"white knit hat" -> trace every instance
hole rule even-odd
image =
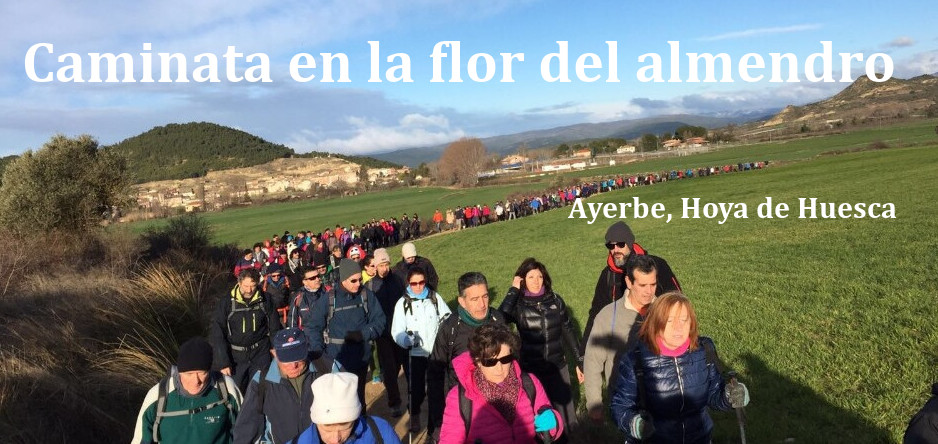
[[[310,411],[310,417],[313,423],[325,425],[346,423],[357,420],[360,416],[362,407],[357,394],[358,376],[352,373],[340,372],[326,374],[319,377],[311,384],[314,398]]]

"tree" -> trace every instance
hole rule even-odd
[[[463,138],[447,146],[439,160],[438,169],[438,182],[442,185],[457,184],[464,187],[475,186],[478,182],[478,175],[481,171],[487,155],[485,145],[477,138]]]
[[[641,148],[643,152],[649,152],[656,151],[658,147],[658,137],[653,134],[647,133],[642,136],[640,143]]]
[[[87,134],[74,138],[57,135],[35,152],[30,150],[11,162],[4,172],[0,194],[0,223],[12,231],[22,233],[62,230],[80,234],[90,230],[99,223],[105,211],[115,206],[120,207],[130,202],[129,193],[130,182],[126,158],[110,149],[99,149],[97,141]]]

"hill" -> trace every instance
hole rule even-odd
[[[855,125],[887,119],[898,119],[910,117],[932,117],[938,115],[938,77],[931,75],[923,75],[909,79],[891,78],[885,82],[877,83],[865,76],[860,78],[839,93],[827,99],[801,106],[789,106],[774,116],[761,123],[759,127],[767,127],[797,124],[798,126],[806,125],[813,130],[825,126],[849,124]]]
[[[710,128],[752,120],[746,115],[731,117],[719,117],[692,115],[666,115],[646,118],[597,123],[588,123],[489,137],[481,139],[489,152],[503,154],[515,152],[522,145],[535,149],[557,146],[562,143],[573,143],[605,138],[621,138],[630,139],[639,137],[644,133],[659,134],[666,132],[671,132],[685,124]],[[408,148],[384,153],[371,154],[375,158],[395,161],[406,165],[415,166],[422,162],[430,162],[439,158],[446,146],[445,144],[436,146]]]
[[[348,156],[317,152],[298,154],[288,147],[270,142],[243,131],[208,122],[193,122],[182,124],[171,124],[157,127],[108,147],[126,156],[135,182],[140,183],[152,181],[169,180],[203,177],[209,172],[264,164],[280,158],[299,157],[311,158],[320,157],[336,157],[355,163],[373,168],[398,166],[392,163],[362,156]]]

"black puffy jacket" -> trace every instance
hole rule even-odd
[[[562,298],[552,291],[540,296],[524,296],[522,291],[511,286],[499,309],[505,316],[507,322],[516,324],[521,339],[520,364],[523,370],[536,373],[548,369],[548,365],[560,367],[565,366],[564,341],[572,353],[576,353],[579,347],[571,317]]]

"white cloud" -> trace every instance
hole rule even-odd
[[[466,136],[465,130],[451,127],[448,118],[442,115],[426,115],[412,112],[401,117],[395,125],[384,125],[367,118],[359,116],[349,116],[345,120],[355,127],[347,137],[321,138],[322,134],[312,130],[302,130],[293,134],[287,144],[300,151],[324,151],[348,154],[358,154],[390,151],[396,149],[444,144]]]
[[[915,40],[910,37],[906,36],[901,36],[896,38],[891,41],[886,43],[882,46],[886,47],[897,48],[913,46],[916,43]]]
[[[757,28],[731,32],[710,36],[701,37],[697,40],[706,41],[713,41],[733,39],[747,38],[759,36],[800,32],[819,29],[821,28],[821,24],[801,24],[792,26],[775,27]]]

